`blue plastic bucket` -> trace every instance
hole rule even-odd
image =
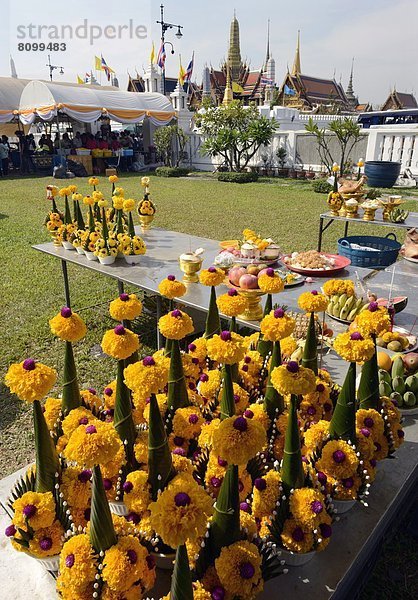
[[[365,161],[365,174],[368,179],[367,184],[372,187],[376,187],[391,188],[395,183],[400,174],[401,166],[401,162],[389,161]]]

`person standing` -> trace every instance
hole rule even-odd
[[[2,176],[7,176],[9,172],[9,149],[8,140],[7,136],[3,135],[0,142],[0,157]]]

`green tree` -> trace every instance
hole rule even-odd
[[[184,132],[177,124],[159,127],[155,132],[154,137],[154,144],[161,158],[166,166],[173,167],[178,167],[183,155],[186,144],[188,140],[188,136]]]
[[[243,171],[262,145],[269,145],[279,124],[273,119],[269,119],[261,115],[255,105],[245,106],[239,100],[235,100],[229,105],[210,108],[196,118],[196,123],[205,139],[200,151],[212,157],[220,156],[224,159],[229,171]]]
[[[316,137],[318,152],[322,162],[330,175],[332,172],[332,166],[334,162],[339,162],[333,157],[330,145],[331,139],[335,136],[338,143],[340,151],[339,161],[341,174],[346,171],[346,163],[352,150],[359,141],[361,137],[361,127],[347,117],[335,120],[329,124],[329,129],[320,128],[311,117],[305,126],[305,130]],[[330,131],[334,136],[329,136]]]

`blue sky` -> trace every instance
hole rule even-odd
[[[280,83],[285,73],[287,64],[292,65],[297,29],[301,29],[301,60],[303,73],[317,76],[342,78],[342,84],[346,87],[353,55],[355,59],[354,86],[361,101],[382,102],[395,83],[399,91],[418,91],[418,72],[415,66],[418,53],[418,37],[415,32],[418,19],[418,2],[414,0],[352,0],[349,4],[332,0],[299,0],[295,2],[280,0],[243,0],[236,2],[213,0],[206,2],[165,0],[165,20],[184,26],[182,40],[177,40],[173,30],[167,33],[167,38],[174,43],[176,54],[167,57],[167,75],[177,76],[179,52],[185,66],[195,50],[195,77],[200,82],[202,69],[205,63],[218,67],[221,60],[226,55],[230,23],[235,6],[240,25],[242,57],[250,61],[253,68],[259,68],[265,56],[267,19],[271,21],[271,49],[276,62],[276,79]],[[53,53],[52,62],[64,67],[65,75],[53,74],[59,80],[75,81],[77,73],[81,75],[92,67],[94,54],[103,53],[108,64],[116,70],[122,88],[126,87],[127,73],[141,72],[148,61],[152,39],[159,46],[159,29],[155,22],[159,17],[159,0],[122,0],[118,3],[113,0],[72,0],[68,3],[46,0],[36,4],[27,0],[2,0],[3,11],[0,26],[3,52],[0,57],[0,75],[10,75],[9,54],[13,56],[19,77],[46,78],[48,74],[46,66],[48,52],[30,51],[18,51],[17,25],[70,25],[75,27],[88,18],[88,23],[101,27],[108,25],[144,25],[148,31],[148,39],[128,38],[119,39],[99,39],[92,45],[83,40],[67,40],[67,51]],[[37,13],[31,14],[35,6],[41,7]],[[26,39],[25,42],[40,41]]]

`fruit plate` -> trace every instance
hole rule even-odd
[[[334,259],[335,263],[334,266],[328,269],[313,269],[297,267],[292,266],[290,263],[286,263],[286,267],[290,270],[299,273],[303,275],[310,276],[325,277],[332,276],[337,273],[345,269],[352,262],[347,258],[339,255],[324,253],[322,253],[325,257]],[[290,255],[285,255],[282,259],[290,258]]]
[[[407,338],[410,344],[406,349],[401,352],[403,353],[407,353],[416,351],[418,347],[417,340],[417,336],[416,336],[412,334],[406,329],[399,326],[394,326],[392,331],[399,333],[403,336]]]
[[[271,266],[276,264],[277,263],[279,259],[268,259],[240,257],[236,256],[238,257],[235,257],[234,266],[247,266],[252,264],[257,265]]]
[[[300,285],[304,283],[306,279],[306,277],[305,277],[300,274],[296,273],[292,273],[290,274],[294,277],[293,281],[289,282],[290,283],[285,283],[285,288],[288,288]],[[289,273],[283,270],[276,270],[280,277],[285,278]]]
[[[353,322],[345,319],[342,319],[338,317],[336,317],[325,311],[325,314],[333,320],[343,324],[349,325]]]
[[[402,415],[404,416],[408,416],[408,415],[412,416],[414,415],[418,415],[418,406],[416,403],[416,405],[410,408],[406,408],[403,406],[399,407],[399,409]]]
[[[416,263],[417,265],[418,261],[418,258],[409,257],[403,256],[404,259],[412,263]]]

